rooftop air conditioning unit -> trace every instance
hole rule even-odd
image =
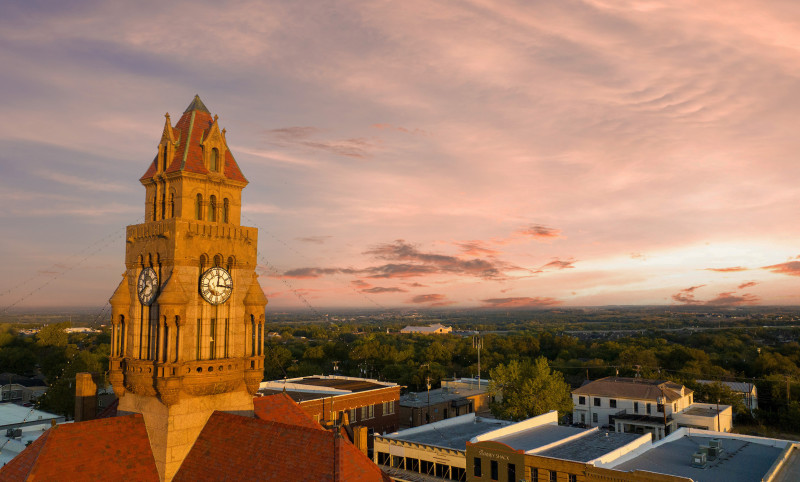
[[[709,442],[709,446],[711,447],[715,447],[716,448],[721,449],[722,447],[720,439],[716,438],[712,438]]]
[[[699,452],[695,452],[691,457],[691,466],[699,468],[705,468],[707,464],[707,458],[705,453]]]

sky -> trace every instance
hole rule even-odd
[[[259,278],[273,310],[346,308],[547,308],[612,305],[800,305],[800,134],[800,3],[795,1],[583,0],[535,1],[183,1],[157,2],[12,0],[0,3],[0,244],[0,311],[45,306],[104,306],[124,273],[124,227],[144,219],[144,189],[138,181],[156,153],[167,111],[175,121],[197,93],[227,131],[228,145],[249,182],[243,193],[243,224],[259,228]]]

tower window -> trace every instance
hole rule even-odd
[[[169,202],[169,215],[170,219],[175,217],[175,206],[174,193],[170,193]]]
[[[229,221],[229,200],[225,197],[223,201],[222,222],[224,223],[228,223]]]
[[[216,222],[216,198],[213,194],[210,198],[208,208],[208,221],[211,222]]]
[[[166,212],[166,192],[162,191],[161,196],[161,209],[162,219],[164,219],[167,217]]]
[[[219,152],[217,148],[214,148],[211,150],[209,162],[210,171],[215,172],[219,172]]]
[[[161,168],[162,172],[167,170],[167,157],[168,153],[167,146],[168,145],[164,144],[162,150],[162,166]]]
[[[202,195],[198,193],[195,200],[195,216],[196,220],[202,220]]]

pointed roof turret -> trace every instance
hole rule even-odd
[[[196,94],[193,100],[184,112],[184,114],[195,110],[206,113],[210,114],[209,110],[206,107],[198,95]]]
[[[170,164],[164,172],[169,173],[178,171],[191,172],[199,174],[208,174],[209,172],[203,160],[203,144],[214,130],[218,131],[222,136],[220,152],[223,157],[224,175],[226,179],[247,184],[248,180],[244,177],[226,143],[224,134],[225,130],[219,131],[216,116],[213,117],[198,95],[196,95],[174,127],[170,126],[172,138],[175,143],[174,155]],[[153,159],[148,169],[140,180],[144,182],[154,176],[157,172],[156,159]],[[167,126],[163,132],[167,131]],[[167,124],[170,122],[168,117]]]

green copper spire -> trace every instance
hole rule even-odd
[[[183,113],[186,113],[195,110],[211,114],[203,103],[199,96],[200,95],[195,95],[193,100]]]

